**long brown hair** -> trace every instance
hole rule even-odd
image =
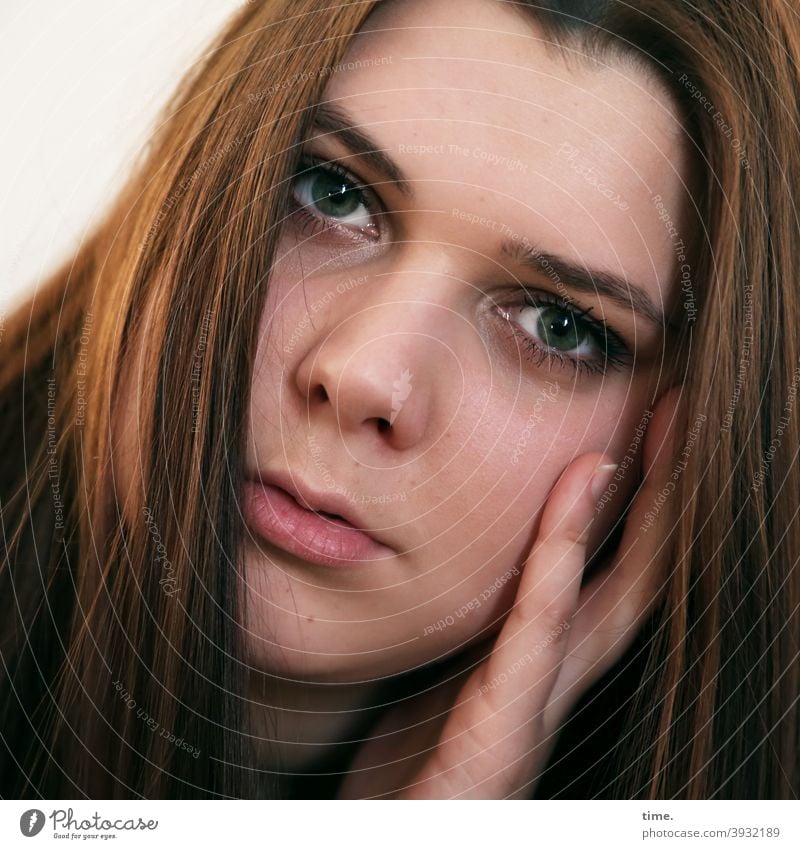
[[[245,4],[183,82],[160,120],[141,163],[92,236],[7,322],[0,362],[0,505],[2,516],[0,591],[8,606],[0,628],[0,793],[5,797],[248,797],[282,790],[256,785],[245,714],[241,531],[233,504],[239,490],[252,367],[261,310],[300,145],[330,75],[376,2],[274,1]],[[642,62],[677,99],[702,173],[695,199],[705,231],[696,235],[688,290],[693,313],[684,324],[682,427],[675,446],[680,478],[667,506],[672,517],[667,595],[632,650],[578,705],[559,742],[538,795],[636,798],[795,797],[800,789],[799,747],[800,523],[800,433],[794,406],[800,370],[800,302],[792,265],[800,234],[792,197],[800,183],[798,116],[800,23],[783,2],[665,1],[625,4],[587,1],[509,4],[536,19],[562,48],[614,52]],[[118,412],[120,379],[134,356],[142,359],[144,382],[137,386],[137,485],[124,505],[116,500],[112,419]]]

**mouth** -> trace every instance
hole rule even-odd
[[[295,484],[277,476],[260,475],[244,482],[242,508],[247,525],[260,537],[285,551],[302,559],[319,565],[336,567],[362,565],[393,556],[397,553],[362,527],[352,508],[338,493],[317,494],[303,488],[303,494]]]

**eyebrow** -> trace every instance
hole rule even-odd
[[[675,330],[675,325],[671,323],[644,290],[611,273],[581,266],[562,257],[539,250],[535,247],[515,240],[506,240],[501,247],[501,252],[520,265],[545,274],[553,280],[556,286],[560,284],[571,289],[593,295],[600,295],[633,310],[666,329]]]
[[[581,266],[564,258],[541,250],[522,240],[509,239],[502,243],[501,252],[517,264],[556,278],[555,282],[573,290],[592,295],[601,295],[633,310],[656,324],[669,330],[675,330],[676,326],[669,321],[644,290],[611,273]],[[330,103],[321,103],[316,108],[313,120],[313,128],[336,137],[354,154],[363,158],[373,170],[387,178],[407,197],[413,198],[414,194],[407,176],[385,151],[379,147],[366,131],[355,125],[347,113]]]
[[[413,191],[406,175],[388,155],[374,141],[366,131],[354,125],[348,115],[331,104],[320,104],[314,113],[313,126],[327,134],[334,135],[353,153],[363,158],[373,170],[383,175],[396,185],[400,192],[409,198],[413,197]]]

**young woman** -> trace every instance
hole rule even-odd
[[[0,771],[3,797],[795,798],[800,787],[798,752],[800,545],[797,387],[800,371],[796,282],[800,27],[782,2],[563,2],[267,0],[245,5],[181,85],[135,174],[81,250],[7,322],[0,361],[2,566]]]

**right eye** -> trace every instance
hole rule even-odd
[[[380,205],[370,189],[357,181],[344,169],[331,162],[307,161],[295,175],[293,186],[293,196],[301,213],[316,221],[324,229],[349,230],[372,239],[378,238],[378,229],[374,219]]]

